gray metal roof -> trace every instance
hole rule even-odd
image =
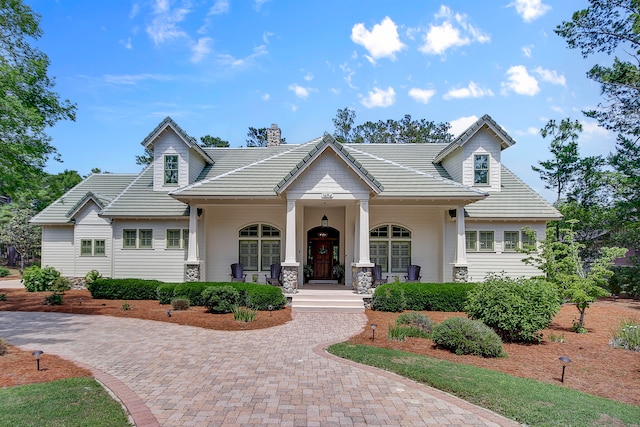
[[[73,214],[85,203],[93,197],[97,201],[101,204],[105,205],[112,200],[126,188],[137,176],[136,174],[92,174],[62,196],[31,219],[31,223],[39,225],[50,224],[66,224],[71,222]]]
[[[162,132],[167,128],[171,128],[176,134],[180,136],[188,147],[195,150],[205,161],[207,163],[212,163],[212,159],[208,155],[198,144],[196,139],[185,132],[171,117],[167,116],[156,128],[147,135],[141,143],[145,148],[149,147]]]

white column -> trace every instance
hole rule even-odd
[[[197,214],[198,208],[193,205],[190,206],[189,227],[188,252],[187,261],[189,263],[198,263],[197,238]]]
[[[353,250],[354,252],[352,259],[352,262],[356,263],[359,259],[359,254],[360,246],[359,242],[360,228],[360,210],[359,205],[354,213],[355,213],[355,225],[353,238],[354,238]]]
[[[358,245],[359,249],[358,256],[358,266],[372,266],[370,260],[369,233],[369,200],[360,200],[359,205],[359,226]]]
[[[296,264],[296,200],[287,200],[286,227],[285,256],[285,263],[292,264]]]
[[[466,249],[465,222],[464,211],[464,206],[458,206],[456,213],[456,226],[457,234],[456,255],[455,266],[467,266]]]

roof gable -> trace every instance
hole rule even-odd
[[[147,135],[141,143],[145,148],[149,148],[162,133],[168,128],[174,131],[180,138],[184,142],[186,146],[195,151],[203,158],[206,163],[210,164],[214,163],[213,159],[197,144],[197,140],[186,133],[171,117],[167,116],[156,128]]]
[[[507,134],[502,127],[497,124],[489,115],[485,114],[473,124],[464,132],[456,138],[439,153],[436,156],[433,161],[435,163],[439,163],[450,154],[460,148],[472,139],[481,129],[485,128],[489,130],[495,138],[500,141],[501,151],[515,144],[517,142]]]
[[[101,197],[95,194],[91,191],[88,191],[67,213],[66,216],[72,218],[80,211],[90,202],[92,202],[98,206],[101,210],[107,205],[110,200],[111,199],[103,196]]]

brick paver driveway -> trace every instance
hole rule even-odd
[[[375,369],[340,360],[324,353],[322,344],[341,341],[358,332],[364,326],[364,315],[343,313],[296,313],[293,321],[280,327],[254,331],[224,332],[158,322],[100,316],[68,315],[53,313],[0,312],[0,335],[13,344],[31,350],[36,348],[86,364],[115,378],[142,400],[151,412],[147,419],[137,419],[138,425],[184,426],[197,425],[280,425],[285,426],[350,425],[517,425],[511,421],[433,389]]]

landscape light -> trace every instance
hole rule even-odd
[[[571,363],[571,359],[569,357],[565,356],[560,356],[559,359],[562,363],[563,369],[562,367],[562,371],[561,382],[564,382],[565,370],[566,366],[567,366]]]
[[[37,369],[39,372],[40,368],[40,359],[42,356],[44,352],[41,350],[36,350],[31,353],[36,361]]]
[[[372,333],[372,340],[375,340],[375,331],[377,327],[377,324],[376,323],[372,323],[371,325]]]

